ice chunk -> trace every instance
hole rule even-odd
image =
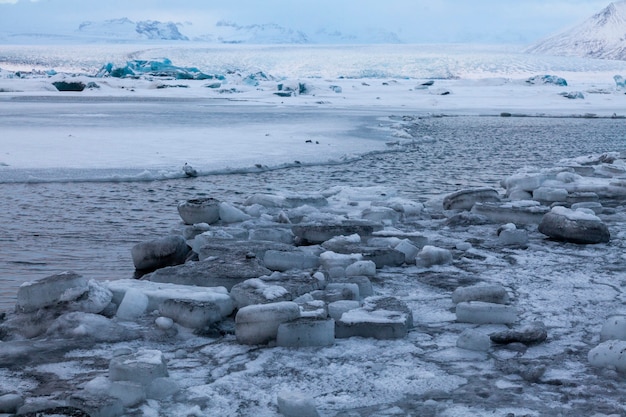
[[[490,323],[495,324],[509,324],[517,322],[517,311],[513,306],[475,301],[470,302],[462,302],[456,305],[456,309],[457,321],[461,322],[481,324],[486,324]]]
[[[353,309],[343,313],[341,317],[336,323],[336,338],[346,338],[355,336],[368,337],[379,339],[394,339],[406,337],[409,329],[413,326],[413,316],[411,311],[405,303],[393,297],[368,297],[364,302],[363,306],[357,309]]]
[[[568,99],[583,99],[585,98],[584,94],[580,91],[573,91],[569,92],[562,92],[558,94]]]
[[[302,244],[320,244],[336,236],[357,234],[362,237],[367,236],[371,236],[373,232],[383,229],[381,225],[382,224],[365,220],[347,220],[338,223],[322,224],[318,223],[302,224],[292,226],[292,231]]]
[[[181,285],[165,283],[158,283],[142,280],[126,279],[128,280],[120,280],[108,281],[104,283],[113,293],[113,302],[117,304],[121,303],[127,291],[133,289],[141,292],[148,297],[149,302],[146,311],[152,311],[157,310],[163,301],[170,299],[179,299],[201,301],[208,301],[214,303],[219,306],[222,316],[226,317],[232,313],[234,309],[234,304],[226,288],[222,287],[200,287],[188,285]]]
[[[98,376],[87,382],[84,386],[85,391],[92,394],[106,394],[109,390],[111,385],[111,381],[107,377],[103,376]]]
[[[308,273],[275,273],[271,275],[247,280],[233,287],[230,294],[238,308],[253,304],[263,304],[281,301],[290,301],[302,295],[321,288],[323,283],[316,276],[312,276]]]
[[[345,276],[349,277],[354,276],[376,277],[376,265],[373,261],[369,260],[365,260],[363,261],[357,261],[347,266],[345,270]]]
[[[249,240],[255,240],[270,241],[288,244],[293,244],[294,236],[290,229],[283,228],[279,227],[265,227],[263,228],[259,228],[253,229],[249,231]]]
[[[325,300],[329,302],[341,300],[360,300],[360,293],[358,284],[351,283],[345,282],[340,283],[330,283],[326,286],[325,291]]]
[[[526,230],[520,229],[505,229],[507,230],[502,230],[498,236],[498,240],[501,245],[508,246],[514,246],[525,247],[528,243],[528,234]]]
[[[533,199],[544,202],[548,203],[557,202],[562,202],[567,200],[568,195],[568,191],[563,188],[555,188],[551,187],[541,186],[533,191]]]
[[[478,203],[472,208],[472,212],[485,217],[492,222],[499,223],[513,223],[518,225],[533,224],[539,224],[544,215],[551,210],[548,206],[541,206],[539,202],[530,200],[519,200],[514,202],[503,204],[486,203],[484,204]]]
[[[144,387],[139,383],[128,381],[113,381],[110,386],[109,391],[109,395],[120,400],[125,407],[132,407],[138,405],[146,399],[146,395]]]
[[[374,238],[394,238],[402,240],[407,239],[412,242],[412,244],[421,249],[425,245],[428,243],[428,238],[422,234],[417,232],[405,232],[395,229],[387,229],[379,231],[373,233]],[[398,240],[397,243],[401,243]]]
[[[613,77],[617,88],[626,88],[626,79],[622,76],[620,75],[616,75]]]
[[[281,414],[286,417],[319,417],[315,404],[315,400],[311,397],[301,392],[291,390],[280,392],[277,397],[278,409]]]
[[[328,304],[328,313],[330,317],[337,321],[341,318],[342,314],[346,312],[360,307],[360,302],[353,300],[341,300],[333,302]]]
[[[210,257],[199,262],[188,262],[182,265],[160,269],[143,278],[156,283],[169,283],[181,286],[218,287],[222,287],[230,289],[235,285],[248,279],[270,274],[270,270],[260,265],[259,260],[255,257],[246,257],[245,254],[231,254],[225,253],[224,257]]]
[[[314,300],[310,294],[307,294],[309,300],[303,301],[302,297],[294,301],[298,303],[300,308],[301,317],[321,319],[325,319],[328,317],[328,313],[326,303],[322,300]]]
[[[405,263],[410,264],[415,263],[416,257],[420,250],[419,248],[412,244],[412,242],[408,239],[404,239],[398,243],[395,247],[396,250],[402,252],[405,256]]]
[[[626,316],[617,315],[609,318],[603,325],[601,330],[600,337],[602,341],[611,340],[621,340],[626,341]]]
[[[21,312],[30,312],[58,303],[61,298],[66,291],[80,288],[83,292],[87,290],[88,281],[83,277],[73,272],[64,272],[33,281],[24,283],[18,288],[16,309]]]
[[[162,316],[155,319],[155,324],[158,328],[162,330],[166,330],[172,328],[174,322],[171,318]]]
[[[217,222],[220,217],[220,202],[213,198],[205,198],[203,199],[198,199],[183,201],[179,203],[177,207],[180,216],[185,224],[205,223],[210,224]]]
[[[24,399],[20,395],[16,394],[6,394],[1,396],[0,397],[0,413],[15,414],[20,407],[24,404]]]
[[[303,270],[304,269],[314,269],[318,267],[320,263],[319,257],[313,254],[304,252],[299,250],[289,251],[285,251],[267,250],[263,258],[263,263],[268,269],[276,271],[285,271],[295,269]]]
[[[387,247],[389,248],[361,248],[362,254],[364,260],[369,260],[374,262],[377,268],[382,268],[386,266],[400,266],[404,264],[405,258],[405,254],[393,248]]]
[[[272,208],[289,207],[285,197],[271,194],[255,194],[250,196],[245,200],[244,205],[250,205],[257,204],[265,207]]]
[[[184,327],[198,329],[200,329],[222,320],[222,315],[219,307],[216,303],[209,301],[202,301],[179,299],[169,299],[162,302],[159,308],[159,312],[162,316],[171,318],[177,323]]]
[[[75,339],[83,341],[90,340],[100,342],[116,342],[135,339],[141,335],[135,333],[115,322],[101,315],[79,312],[73,312],[64,314],[57,318],[49,327],[46,334],[51,338],[56,338]]]
[[[506,290],[503,286],[496,284],[482,284],[473,286],[456,288],[452,295],[452,301],[455,305],[461,302],[474,301],[479,301],[500,304],[509,304],[509,296]]]
[[[525,83],[532,84],[547,84],[559,86],[566,86],[568,85],[566,80],[562,78],[555,75],[537,75],[527,79]]]
[[[168,376],[167,368],[164,356],[161,351],[149,349],[139,349],[137,352],[126,355],[117,356],[112,359],[109,364],[109,377],[111,381],[128,381],[137,383],[144,387],[150,385],[156,378]]]
[[[509,191],[516,190],[531,192],[538,188],[547,180],[554,177],[548,173],[544,172],[519,172],[508,177],[501,181],[501,185]]]
[[[490,335],[490,339],[495,343],[503,344],[518,343],[529,345],[540,343],[547,339],[547,329],[544,323],[539,320],[516,329],[509,329],[493,333]]]
[[[489,350],[491,346],[491,342],[490,337],[486,334],[477,330],[471,329],[465,329],[461,334],[457,340],[457,347],[464,349],[476,351],[481,351],[485,352]]]
[[[365,298],[373,295],[373,289],[372,284],[370,280],[367,276],[360,276],[356,275],[354,276],[349,276],[345,278],[342,278],[339,282],[349,283],[357,285],[359,290],[359,294],[361,298]]]
[[[329,251],[339,252],[340,253],[345,252],[345,249],[351,247],[355,244],[361,243],[361,236],[357,234],[353,234],[346,236],[343,235],[332,237],[332,238],[322,243],[321,246]]]
[[[104,417],[120,417],[124,415],[124,407],[122,403],[119,399],[106,395],[102,395],[94,396],[83,391],[70,396],[66,403],[70,406],[86,412],[89,416]],[[54,416],[58,415],[58,410],[55,412],[51,410],[47,412],[42,413],[42,415]]]
[[[251,345],[260,344],[264,344],[276,338],[279,324],[290,321],[300,317],[300,310],[298,304],[291,302],[279,302],[276,303],[260,305],[251,305],[241,308],[238,312],[235,319],[236,327],[235,332],[238,343]]]
[[[585,202],[581,202],[575,203],[571,205],[571,209],[576,211],[579,209],[589,209],[593,211],[595,215],[602,214],[604,210],[604,208],[601,203],[600,203],[596,201],[587,201]]]
[[[125,320],[134,320],[146,313],[149,303],[149,299],[141,290],[135,289],[129,289],[125,294],[118,308],[116,315],[119,318]]]
[[[626,372],[626,341],[618,340],[609,340],[602,343],[588,352],[588,359],[591,365],[597,367],[614,369],[622,373]]]
[[[245,221],[251,219],[251,216],[247,214],[241,210],[227,203],[223,202],[219,204],[219,217],[222,222],[227,223],[236,223]]]
[[[137,270],[149,271],[167,266],[176,265],[184,263],[190,251],[190,248],[183,237],[176,235],[139,243],[132,247],[131,253],[134,265]]]
[[[330,251],[325,251],[320,256],[320,262],[323,267],[328,271],[334,268],[342,268],[345,270],[346,267],[356,262],[362,260],[362,254],[340,254]]]
[[[476,203],[493,202],[500,202],[500,197],[497,191],[491,188],[479,188],[477,189],[468,189],[459,191],[446,196],[443,201],[443,206],[444,210],[470,210]]]
[[[367,240],[367,246],[378,247],[394,247],[399,244],[402,240],[397,237],[373,237]]]
[[[60,301],[64,301],[68,302],[67,309],[71,311],[80,311],[97,314],[102,312],[110,303],[112,299],[112,292],[96,280],[90,280],[86,289],[82,287],[78,287],[68,290],[61,296]]]
[[[177,393],[180,389],[179,385],[172,378],[166,377],[160,377],[154,379],[146,389],[146,397],[150,399],[155,399],[161,401]]]
[[[361,218],[368,220],[385,224],[395,224],[400,220],[401,214],[397,211],[391,208],[387,207],[378,207],[374,206],[366,209],[361,213]]]
[[[300,318],[286,323],[281,323],[278,328],[277,335],[277,346],[288,347],[328,346],[333,345],[335,340],[335,321],[331,319]]]
[[[441,265],[451,263],[453,259],[452,254],[449,250],[429,245],[425,245],[419,253],[416,259],[416,265],[423,267],[430,267],[436,265]]]

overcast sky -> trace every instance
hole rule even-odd
[[[125,17],[135,20],[156,20],[192,23],[180,30],[191,36],[210,33],[217,20],[228,20],[244,25],[258,23],[274,23],[295,29],[311,32],[324,28],[348,33],[374,29],[382,29],[394,32],[405,42],[450,42],[470,40],[477,41],[530,42],[579,23],[607,6],[610,0],[218,0],[36,0],[0,0],[0,31],[13,33],[74,31],[83,21],[97,21]]]

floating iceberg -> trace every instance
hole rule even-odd
[[[538,75],[530,78],[526,80],[526,83],[531,84],[548,84],[560,86],[566,86],[568,85],[566,80],[560,77],[553,75]]]
[[[95,76],[100,77],[131,78],[136,78],[142,75],[180,79],[193,80],[208,80],[212,79],[225,80],[224,75],[205,74],[195,67],[180,67],[173,65],[171,60],[164,58],[161,60],[136,60],[128,61],[125,66],[119,67],[112,63],[105,64]]]

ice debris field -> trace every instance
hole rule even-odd
[[[626,165],[623,154],[613,152],[566,160],[551,169],[521,171],[502,179],[502,191],[490,188],[465,189],[446,195],[435,208],[376,189],[339,187],[318,193],[250,195],[242,206],[209,198],[181,201],[177,209],[182,221],[179,232],[135,245],[130,254],[142,280],[95,281],[70,271],[23,284],[18,291],[15,311],[5,313],[1,326],[0,412],[24,415],[156,416],[160,415],[281,416],[462,415],[621,415],[625,412],[621,394],[626,363],[626,316],[621,288],[623,255],[625,227]]]

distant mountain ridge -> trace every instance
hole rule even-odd
[[[529,53],[570,56],[619,60],[626,60],[626,0],[610,4],[604,9],[582,23],[570,29],[551,36],[540,41],[525,50]]]
[[[75,33],[80,36],[87,36],[93,39],[116,42],[146,39],[151,40],[176,41],[197,41],[230,44],[327,44],[350,43],[360,44],[367,43],[403,43],[396,33],[377,28],[371,28],[359,33],[348,33],[330,29],[321,29],[311,34],[295,29],[272,23],[243,25],[230,21],[221,20],[212,28],[208,28],[206,34],[190,37],[184,34],[186,25],[172,22],[164,22],[149,20],[135,22],[127,18],[121,18],[102,21],[83,22]]]
[[[180,32],[177,24],[172,22],[164,22],[149,20],[135,22],[127,18],[121,18],[95,22],[84,22],[79,25],[78,32],[82,35],[86,35],[95,37],[108,38],[115,40],[134,40],[138,39],[161,40],[189,40],[189,38]]]

